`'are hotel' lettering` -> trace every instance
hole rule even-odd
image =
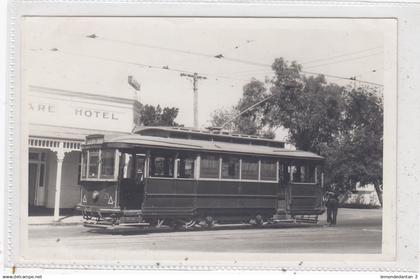
[[[91,118],[97,118],[115,120],[119,120],[119,118],[114,114],[116,113],[111,112],[96,110],[84,109],[80,108],[76,108],[75,110],[74,108],[74,114],[75,116]],[[53,105],[49,104],[39,104],[29,103],[29,109],[33,111],[46,112],[51,113],[55,113],[57,108]]]
[[[90,118],[100,118],[105,119],[118,120],[118,119],[113,112],[100,111],[96,110],[82,109],[75,109],[75,115],[78,116],[82,116]]]

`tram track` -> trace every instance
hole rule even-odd
[[[160,253],[185,254],[221,252],[256,253],[337,253],[341,254],[352,253],[380,253],[382,239],[381,216],[379,211],[364,211],[343,209],[338,226],[326,226],[323,219],[319,225],[312,224],[286,227],[268,228],[253,228],[247,225],[223,226],[214,229],[178,231],[165,228],[154,229],[144,228],[139,231],[106,233],[99,233],[94,230],[80,226],[29,226],[29,250],[31,255],[42,258],[52,254],[58,258],[73,254],[83,258],[88,258],[93,255],[114,255],[115,259],[146,256],[150,253],[155,255]]]
[[[307,228],[300,230],[295,228],[290,231],[272,230],[268,229],[250,230],[246,229],[242,230],[195,231],[181,232],[155,233],[151,235],[124,235],[124,236],[104,234],[97,235],[97,234],[92,235],[88,232],[83,233],[83,236],[69,238],[65,237],[61,238],[59,242],[54,243],[54,240],[49,240],[50,244],[61,247],[69,247],[72,249],[98,249],[106,251],[112,249],[134,250],[139,249],[162,250],[170,249],[177,250],[185,248],[185,243],[188,243],[187,247],[196,247],[200,250],[205,248],[206,243],[218,243],[219,247],[214,250],[223,250],[223,246],[239,246],[242,250],[259,250],[258,245],[269,245],[278,238],[283,243],[292,243],[299,239],[297,246],[301,247],[306,245],[313,246],[314,239],[307,237],[311,234],[319,234],[319,228]],[[324,228],[323,233],[329,237],[316,239],[318,245],[322,244],[328,246],[329,243],[338,242],[343,236],[343,232],[334,228]],[[378,236],[378,232],[367,231],[360,228],[345,231],[345,235],[358,234],[362,234],[364,237],[358,240],[359,243],[368,243],[375,240]],[[208,249],[213,251],[213,248]]]

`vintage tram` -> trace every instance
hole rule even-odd
[[[81,201],[77,208],[82,212],[86,224],[106,225],[137,224],[156,226],[164,224],[174,227],[188,228],[193,226],[210,227],[216,223],[228,223],[249,222],[256,225],[289,220],[314,221],[324,212],[322,197],[323,174],[322,169],[323,158],[313,153],[299,150],[285,149],[283,142],[245,135],[232,134],[219,130],[198,130],[179,127],[136,127],[131,134],[109,135],[88,135],[82,148],[81,171]]]

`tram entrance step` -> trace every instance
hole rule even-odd
[[[318,215],[302,215],[300,216],[295,216],[295,220],[298,222],[307,223],[314,223],[314,224],[318,223]]]
[[[142,216],[124,216],[120,218],[120,223],[140,223],[144,220],[140,217]]]
[[[288,214],[284,213],[278,213],[273,216],[273,220],[279,221],[284,220],[290,220],[290,216]]]
[[[142,214],[142,211],[140,210],[122,210],[123,215],[126,216],[138,216]]]

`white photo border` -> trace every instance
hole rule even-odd
[[[419,82],[414,78],[420,71],[414,72],[416,61],[419,61],[418,39],[414,41],[414,35],[419,33],[419,4],[404,2],[381,2],[345,1],[341,2],[315,1],[245,1],[241,2],[207,1],[198,2],[184,1],[98,1],[79,1],[75,0],[49,1],[26,0],[21,1],[9,1],[8,13],[8,60],[7,85],[6,153],[5,167],[6,171],[5,196],[5,265],[21,267],[97,269],[179,269],[202,270],[225,269],[274,270],[317,270],[360,271],[418,271],[418,250],[419,220],[418,215],[419,193],[417,185],[419,170],[415,156],[419,154],[419,132],[412,127],[412,121],[418,117],[416,109],[420,97],[414,95],[419,89]],[[392,233],[388,240],[395,240],[395,250],[388,251],[392,257],[376,259],[372,255],[371,260],[334,262],[330,261],[306,262],[302,266],[297,258],[274,265],[258,262],[234,265],[232,261],[189,264],[182,263],[156,264],[156,260],[145,263],[112,264],[100,262],[71,264],[62,262],[46,263],[25,260],[21,258],[23,248],[20,240],[27,238],[27,229],[22,227],[22,222],[26,221],[20,204],[27,199],[20,191],[23,178],[20,174],[26,171],[24,146],[26,146],[26,132],[22,127],[21,87],[20,42],[21,29],[19,20],[23,16],[103,16],[186,17],[257,17],[341,18],[392,19],[397,20],[398,46],[395,71],[388,71],[384,79],[391,83],[387,88],[396,89],[395,99],[385,103],[385,110],[393,112],[388,115],[389,130],[385,126],[384,161],[391,165],[391,172],[383,171],[389,180],[396,182],[396,189],[384,191],[384,199],[392,200],[391,206],[384,208],[384,220],[383,231],[388,230]],[[391,148],[391,152],[385,153],[386,147]],[[387,220],[386,216],[392,216],[392,220]]]

